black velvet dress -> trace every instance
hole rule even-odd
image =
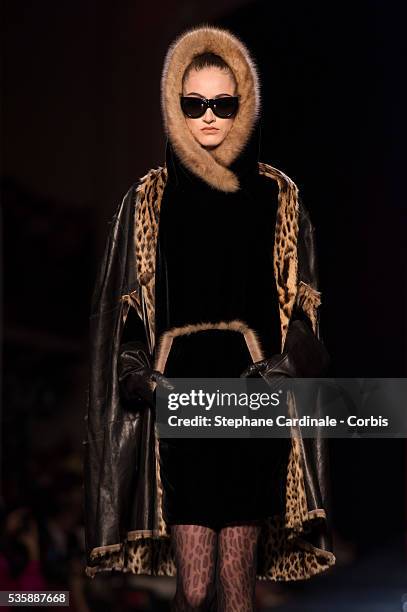
[[[280,352],[280,321],[273,269],[273,241],[277,206],[278,188],[275,182],[258,175],[258,151],[259,135],[256,129],[246,147],[232,167],[239,177],[241,189],[233,194],[217,191],[191,172],[182,164],[168,143],[167,150],[168,179],[161,204],[156,271],[156,332],[158,337],[168,329],[204,322],[243,320],[257,334],[265,357]],[[173,439],[161,438],[160,443],[160,471],[164,494],[163,505],[165,521],[170,524],[202,524],[218,529],[223,525],[260,520],[280,511],[283,500],[276,498],[276,479],[281,477],[287,450],[287,439]],[[237,378],[252,360],[243,334],[235,330],[209,329],[175,337],[163,373],[172,378]]]

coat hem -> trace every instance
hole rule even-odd
[[[277,572],[272,576],[268,574],[260,573],[256,574],[256,580],[274,582],[288,582],[301,580],[302,581],[309,579],[316,575],[319,575],[331,569],[336,564],[336,558],[334,554],[328,551],[319,548],[313,545],[299,537],[294,540],[300,549],[304,549],[305,553],[310,553],[324,560],[324,563],[320,563],[315,567],[314,571],[304,571],[303,575],[297,576],[294,580],[291,576],[287,576],[282,573]],[[87,565],[85,568],[85,574],[92,579],[99,573],[110,571],[121,571],[125,573],[132,573],[131,568],[125,567],[123,562],[120,567],[112,565],[110,566],[91,566]],[[176,573],[167,573],[163,571],[156,573],[152,571],[143,571],[139,573],[133,572],[138,575],[159,576],[165,576],[176,577]],[[119,550],[123,548],[123,544],[112,546],[119,546]],[[92,550],[91,557],[94,552],[97,548]],[[161,535],[159,539],[163,539]],[[106,547],[98,547],[101,548],[108,548]]]
[[[150,570],[128,565],[125,559],[125,547],[130,543],[145,539],[152,540],[149,547],[157,541],[163,543],[166,539],[169,546],[170,536],[161,533],[157,530],[132,530],[127,533],[127,537],[123,542],[94,548],[90,553],[91,560],[100,561],[99,565],[94,566],[86,565],[84,574],[93,579],[97,573],[113,570],[140,575],[159,576],[176,576],[176,567],[172,561],[167,565],[165,570],[155,571],[150,564]],[[336,564],[336,557],[332,552],[320,548],[308,542],[298,534],[293,533],[293,538],[287,538],[287,543],[291,539],[290,546],[293,553],[296,546],[298,548],[295,552],[297,561],[302,567],[302,571],[295,578],[290,574],[276,567],[272,574],[262,572],[256,573],[256,579],[262,581],[282,581],[305,580],[328,570]],[[320,518],[326,519],[326,511],[322,508],[317,508],[307,512],[309,520],[314,520]],[[119,558],[111,564],[109,557],[110,553],[119,553]],[[308,553],[316,558],[316,565],[312,564],[306,561]],[[269,517],[266,521],[274,517]],[[304,560],[302,551],[304,551]]]

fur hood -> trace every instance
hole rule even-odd
[[[190,29],[177,38],[170,46],[166,55],[161,81],[161,104],[165,131],[177,155],[185,166],[216,189],[227,192],[236,192],[239,188],[239,179],[229,167],[246,145],[260,114],[260,88],[257,68],[246,46],[231,32],[214,26],[207,25]],[[220,55],[233,71],[237,84],[237,92],[240,97],[239,108],[231,129],[222,143],[215,149],[208,151],[197,142],[187,126],[179,101],[179,96],[182,91],[182,76],[195,55],[210,52]]]

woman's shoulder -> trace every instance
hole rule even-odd
[[[158,167],[149,169],[147,173],[143,176],[137,179],[137,180],[132,186],[137,192],[141,193],[145,192],[153,187],[157,187],[164,186],[167,176],[167,168],[164,166],[158,166]]]
[[[302,200],[299,188],[293,179],[280,169],[267,163],[259,162],[259,175],[262,180],[266,190],[270,189],[269,185],[278,192],[279,196],[285,203],[285,212],[291,210],[293,216],[298,216],[301,230],[311,224],[309,213]]]
[[[123,198],[122,202],[131,205],[139,206],[144,205],[148,206],[157,201],[157,195],[164,189],[167,177],[167,171],[166,167],[158,166],[158,167],[149,169],[147,173],[133,181],[128,188]]]

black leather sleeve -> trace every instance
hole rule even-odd
[[[152,393],[149,376],[152,367],[151,362],[152,360],[148,350],[145,335],[144,325],[134,308],[130,306],[127,316],[122,336],[118,357],[118,361],[117,365],[119,386],[122,399],[128,402],[132,402],[133,407],[142,406],[146,401],[150,403],[152,400]]]

